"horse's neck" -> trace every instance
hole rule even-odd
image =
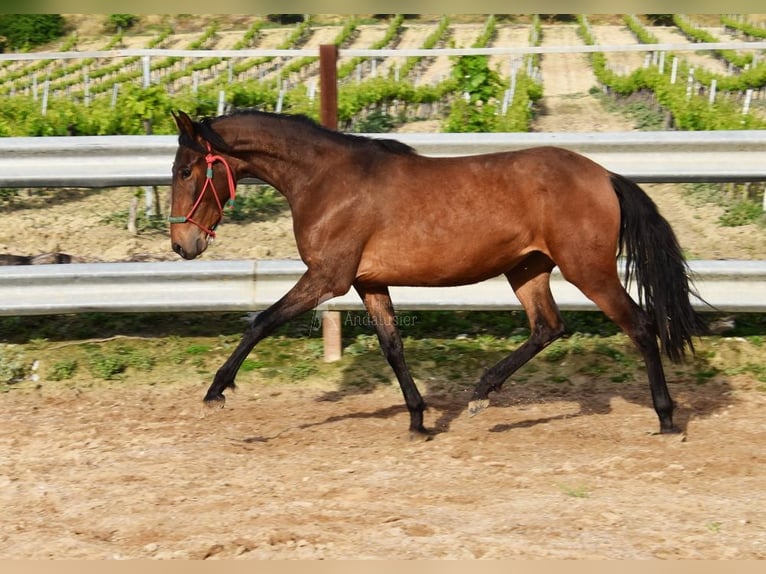
[[[342,147],[325,134],[309,125],[305,125],[297,122],[293,125],[273,118],[254,117],[251,124],[236,131],[236,147],[244,152],[240,157],[245,161],[247,175],[259,178],[271,184],[287,197],[291,205],[308,186],[307,183],[327,168],[328,161],[338,157]]]

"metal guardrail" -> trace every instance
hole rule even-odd
[[[766,131],[760,130],[701,132],[509,133],[460,134],[456,133],[423,134],[413,133],[394,134],[396,138],[428,156],[467,155],[543,145],[558,145],[581,153],[611,170],[639,182],[729,182],[766,180]],[[170,171],[177,145],[176,136],[84,136],[80,137],[26,137],[0,138],[0,187],[86,187],[90,188],[170,184]],[[373,137],[392,137],[392,134],[364,134]]]
[[[144,263],[108,263],[4,267],[0,275],[0,315],[38,315],[89,312],[251,311],[266,308],[291,288],[306,268],[300,261],[210,261]],[[485,134],[398,134],[399,139],[426,155],[466,155],[542,145],[557,145],[578,151],[607,167],[640,182],[745,181],[766,181],[766,132],[759,131],[708,132],[553,133]],[[102,136],[47,138],[0,138],[0,187],[98,187],[170,184],[170,168],[177,145],[175,136]],[[766,261],[691,261],[691,265],[701,297],[718,310],[730,312],[766,312]],[[391,288],[392,299],[397,310],[495,310],[522,308],[504,279],[497,278],[474,285],[445,288]],[[554,272],[551,288],[557,301],[563,310],[592,310],[596,307],[570,284]],[[326,361],[340,358],[340,323],[331,319],[323,327]],[[321,305],[318,311],[332,311],[364,309],[359,298],[352,292]],[[702,301],[697,302],[701,310],[710,309]],[[372,137],[391,137],[386,134],[368,134]]]
[[[4,267],[0,275],[0,315],[35,315],[92,312],[254,311],[266,308],[277,300],[293,286],[306,269],[302,262],[290,260],[247,261],[243,260],[189,261],[138,263],[95,263]],[[696,286],[704,299],[718,310],[729,312],[766,312],[766,261],[715,261],[695,260],[690,263]],[[391,296],[397,310],[499,310],[522,309],[504,277],[468,286],[434,288],[392,287]],[[563,310],[595,310],[595,305],[564,279],[556,270],[552,277],[552,292]],[[345,295],[318,306],[319,311],[362,310],[364,305],[352,289]],[[704,303],[696,300],[695,306],[702,311],[711,309]]]

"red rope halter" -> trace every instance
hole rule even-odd
[[[217,223],[210,228],[204,226],[192,217],[194,213],[200,204],[207,190],[210,189],[212,193],[219,211],[221,220],[224,215],[224,209],[219,195],[213,182],[213,166],[214,162],[218,161],[222,162],[226,169],[230,195],[226,207],[232,207],[234,202],[236,187],[231,169],[224,157],[212,154],[212,148],[208,142],[208,152],[204,158],[207,163],[206,180],[195,202],[186,216],[170,216],[168,220],[170,224],[179,223],[191,223],[197,226],[210,237],[215,238],[216,234],[214,230],[217,225]]]

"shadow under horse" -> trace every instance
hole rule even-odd
[[[308,270],[290,291],[256,318],[233,353],[219,369],[204,399],[206,403],[223,405],[225,389],[234,387],[237,371],[256,344],[281,325],[354,287],[372,318],[383,353],[398,379],[410,417],[410,431],[415,435],[430,436],[422,421],[425,403],[407,367],[389,293],[389,286],[437,287],[470,284],[504,274],[527,313],[531,331],[529,339],[481,376],[468,407],[473,415],[487,407],[490,392],[499,390],[509,376],[565,332],[564,323],[550,289],[550,275],[555,266],[631,338],[646,364],[651,395],[662,433],[677,432],[660,352],[677,362],[693,347],[692,338],[704,328],[689,299],[695,294],[687,265],[673,231],[646,193],[635,183],[570,150],[549,147],[458,157],[426,157],[401,142],[341,133],[324,128],[306,117],[245,110],[195,122],[184,111],[174,115],[180,135],[172,170],[171,242],[173,250],[185,259],[194,259],[206,250],[224,216],[224,206],[235,199],[236,182],[244,178],[259,178],[284,194],[291,208],[297,249]],[[620,280],[617,260],[624,255],[626,284],[636,281],[639,302],[633,301]]]

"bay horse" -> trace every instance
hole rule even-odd
[[[371,138],[329,130],[305,117],[241,109],[223,116],[194,121],[184,112],[173,113],[179,132],[179,143],[172,169],[172,207],[169,219],[172,250],[187,260],[203,254],[224,214],[224,204],[234,198],[237,180],[256,177],[280,191],[289,202],[298,252],[308,269],[291,290],[255,319],[232,354],[219,369],[203,401],[223,406],[225,389],[234,388],[237,371],[256,344],[283,323],[354,287],[372,318],[383,353],[397,377],[410,417],[410,434],[429,436],[423,422],[424,402],[407,367],[389,293],[389,286],[457,286],[504,274],[529,317],[530,338],[481,376],[468,407],[472,415],[488,406],[489,392],[498,391],[509,376],[566,331],[548,281],[555,266],[630,337],[645,361],[653,405],[659,419],[661,433],[679,432],[672,419],[674,406],[664,376],[661,351],[675,362],[694,349],[692,338],[702,330],[702,321],[689,300],[696,293],[674,231],[639,185],[570,150],[554,147],[535,147],[524,150],[445,158],[426,157],[397,140]],[[633,300],[619,279],[618,258],[623,253],[626,284],[635,279],[639,303]]]

